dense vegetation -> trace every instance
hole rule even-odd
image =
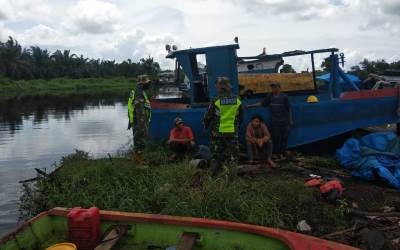
[[[7,42],[0,42],[0,76],[6,77],[14,80],[49,79],[63,77],[67,77],[75,79],[84,78],[98,78],[122,76],[125,77],[134,77],[140,74],[156,75],[160,70],[159,64],[150,57],[146,58],[142,58],[139,62],[134,62],[130,59],[119,63],[114,60],[94,59],[90,59],[83,56],[70,53],[70,50],[57,50],[52,53],[37,46],[32,46],[28,48],[23,48],[14,38],[10,37]]]
[[[379,59],[375,61],[366,59],[362,59],[364,60],[359,63],[359,65],[356,65],[352,66],[348,72],[356,75],[361,79],[363,80],[367,78],[369,74],[373,73],[374,74],[381,74],[388,73],[388,71],[395,71],[399,73],[400,73],[400,59],[399,61],[391,62],[392,63],[387,62],[383,59]],[[329,72],[331,68],[331,62],[329,57],[328,57],[323,60],[323,61],[321,65],[322,70],[326,72]]]
[[[343,207],[330,204],[321,199],[317,189],[312,189],[305,186],[302,179],[294,179],[292,175],[276,174],[271,173],[257,177],[229,177],[225,174],[214,178],[205,170],[197,170],[189,166],[187,162],[175,164],[167,163],[167,155],[165,149],[160,146],[148,148],[145,156],[151,167],[147,169],[137,169],[127,157],[121,156],[110,159],[90,159],[87,153],[80,151],[63,158],[60,169],[49,177],[42,177],[34,186],[25,184],[20,206],[21,216],[28,218],[41,212],[57,206],[70,207],[78,206],[85,207],[96,206],[102,209],[210,218],[249,223],[295,230],[297,223],[301,220],[305,220],[315,229],[313,233],[319,235],[348,227]]]
[[[57,78],[50,80],[37,79],[33,80],[12,80],[0,77],[0,101],[4,100],[8,100],[16,98],[23,99],[26,97],[35,97],[39,98],[44,97],[47,99],[50,97],[59,98],[61,97],[68,98],[72,96],[110,98],[126,98],[133,87],[135,82],[134,78],[123,77],[103,78],[90,78],[72,79],[64,77],[65,78]]]

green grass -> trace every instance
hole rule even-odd
[[[309,156],[304,158],[304,162],[306,165],[310,165],[310,166],[327,168],[334,169],[340,169],[340,163],[337,159],[333,158],[324,157],[318,156]]]
[[[15,81],[0,77],[0,100],[28,97],[46,96],[63,97],[74,95],[105,96],[124,97],[134,85],[135,79],[131,78],[118,77],[112,78],[88,78],[80,79],[58,78],[50,80],[34,80],[24,81],[26,80]]]
[[[199,217],[227,220],[295,230],[298,222],[304,219],[313,227],[313,234],[318,235],[345,228],[347,224],[345,215],[339,208],[327,203],[321,199],[317,189],[305,187],[303,181],[289,176],[267,175],[253,178],[237,177],[229,178],[225,176],[213,177],[206,171],[200,171],[189,167],[187,162],[176,164],[167,164],[165,150],[160,150],[158,155],[153,148],[149,151],[154,154],[146,157],[150,157],[153,163],[149,169],[136,169],[127,157],[120,156],[112,159],[91,159],[86,153],[79,151],[72,155],[62,158],[63,167],[50,178],[41,179],[32,186],[25,185],[20,204],[20,210],[23,217],[27,218],[56,206],[71,207],[79,206],[84,207],[96,206],[102,209]]]

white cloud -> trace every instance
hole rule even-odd
[[[10,36],[15,37],[15,33],[11,30],[6,28],[4,24],[0,23],[0,41],[3,41],[8,40],[9,35]]]
[[[28,45],[26,44],[37,45],[45,46],[60,45],[65,44],[65,42],[64,38],[61,33],[54,29],[45,25],[41,24],[35,26],[34,27],[23,32],[19,37],[21,37],[21,43]]]
[[[135,16],[136,22],[139,27],[151,27],[152,30],[163,33],[170,32],[179,33],[187,28],[186,21],[185,12],[175,7],[165,5],[161,5],[150,9]]]
[[[111,49],[103,53],[104,56],[110,58],[114,58],[118,61],[122,61],[130,58],[137,62],[140,58],[144,58],[150,56],[154,58],[163,67],[172,67],[174,61],[164,58],[167,54],[165,50],[165,44],[176,44],[179,48],[178,38],[175,37],[169,34],[162,34],[155,36],[150,36],[146,34],[143,30],[137,28],[137,30],[123,34]]]
[[[334,45],[346,54],[347,65],[355,64],[366,56],[379,58],[384,58],[389,61],[399,57],[398,45],[400,41],[398,26],[400,22],[399,0],[247,0],[171,0],[167,3],[160,0],[145,1],[133,0],[79,0],[75,1],[61,0],[57,1],[39,0],[0,0],[1,11],[9,18],[0,22],[0,39],[5,40],[10,34],[25,46],[38,45],[53,51],[57,49],[70,49],[72,53],[82,54],[86,57],[122,60],[129,58],[136,60],[150,55],[164,67],[173,65],[171,60],[165,59],[165,43],[177,44],[179,48],[197,47],[218,44],[232,43],[232,38],[239,35],[240,45],[239,55],[252,55],[259,54],[262,48],[266,47],[268,53],[278,53],[295,49],[308,50],[330,47]],[[298,59],[298,65],[308,67],[305,60]]]
[[[255,13],[259,15],[274,15],[286,17],[293,18],[297,20],[307,20],[314,19],[320,17],[326,17],[334,15],[337,11],[338,6],[340,6],[337,1],[333,2],[328,0],[305,0],[301,1],[285,0],[250,0],[246,1],[236,0],[229,0],[229,2],[237,5],[241,8],[245,8],[247,11]]]
[[[1,10],[0,11],[0,22],[2,20],[6,20],[7,19],[7,15]]]
[[[68,17],[66,21],[62,25],[68,30],[75,33],[85,33],[98,34],[111,32],[115,31],[118,27],[118,22],[119,10],[113,3],[99,0],[81,0],[68,11]]]
[[[26,20],[35,20],[48,21],[51,16],[52,11],[47,0],[20,0],[16,1],[12,0],[0,0],[1,10],[5,16],[7,16],[9,20],[15,21],[23,19]]]
[[[358,9],[362,14],[363,17],[365,17],[364,21],[359,26],[361,30],[366,31],[376,30],[387,31],[393,34],[400,32],[399,24],[400,22],[400,0],[386,0],[382,1],[376,0],[364,0],[362,1],[350,2],[350,4],[354,5],[354,9]]]

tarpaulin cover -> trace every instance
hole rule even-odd
[[[317,76],[316,79],[326,82],[327,83],[323,85],[318,88],[322,90],[328,89],[328,85],[330,81],[330,73],[325,74],[320,76]],[[361,86],[361,82],[360,78],[355,75],[350,74],[346,73],[346,75],[356,86],[360,88]],[[347,85],[341,77],[338,77],[338,79],[341,89],[345,91],[351,90],[351,87]]]
[[[359,139],[353,138],[349,139],[344,143],[343,147],[337,150],[337,155],[343,167],[351,170],[353,176],[359,177],[365,180],[372,180],[379,179],[400,190],[400,139],[392,132],[377,132],[365,136]]]

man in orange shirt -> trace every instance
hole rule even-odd
[[[184,125],[184,123],[182,119],[178,117],[174,119],[174,123],[175,127],[170,131],[170,136],[168,142],[173,152],[173,154],[170,158],[170,160],[182,159],[183,158],[187,155],[191,153],[192,153],[195,143],[193,133],[190,127]]]

